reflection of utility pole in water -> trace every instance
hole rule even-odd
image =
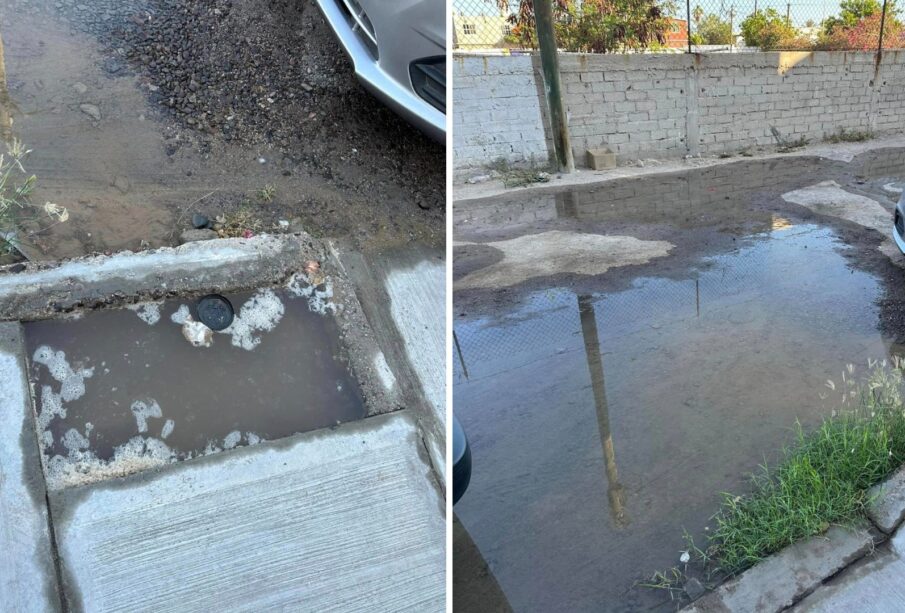
[[[602,443],[606,474],[609,486],[608,495],[611,514],[617,526],[622,527],[627,526],[630,522],[625,509],[625,496],[623,487],[619,481],[614,449],[610,428],[603,367],[593,302],[590,296],[581,295],[577,298],[587,362],[589,368],[597,416],[600,438]]]
[[[454,343],[457,353],[465,378],[468,379],[469,377],[467,368],[464,359],[457,336],[455,331],[453,331],[453,337]]]
[[[5,143],[9,143],[12,138],[12,102],[8,93],[4,52],[2,37],[0,37],[0,137]]]

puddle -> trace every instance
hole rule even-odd
[[[457,288],[454,348],[454,406],[472,444],[473,473],[470,486],[455,511],[515,611],[630,611],[675,608],[666,593],[632,586],[678,563],[685,529],[700,543],[706,540],[705,528],[724,491],[746,492],[746,475],[777,456],[797,421],[812,427],[841,402],[825,384],[851,363],[863,373],[869,360],[900,354],[899,345],[879,331],[891,289],[878,267],[857,265],[860,257],[878,263],[881,234],[783,201],[781,194],[831,179],[892,209],[877,192],[890,180],[856,182],[861,167],[811,161],[783,165],[754,164],[583,189],[569,194],[554,192],[467,207],[457,222],[457,242],[479,243],[456,247],[456,278],[461,279],[506,261],[486,243],[552,230],[633,236],[643,240],[668,240],[676,249],[645,264],[616,267],[601,275],[546,274],[504,290]],[[886,177],[905,170],[900,156],[898,164],[882,167]]]
[[[211,334],[209,347],[191,345],[183,333],[182,321],[194,313],[194,298],[87,314],[80,319],[39,321],[25,324],[30,369],[51,488],[59,488],[127,473],[228,448],[271,440],[365,417],[365,409],[358,385],[352,376],[334,319],[311,311],[318,305],[310,297],[298,296],[291,291],[264,290],[228,296],[236,311],[236,319],[228,329]]]

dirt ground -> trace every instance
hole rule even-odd
[[[313,2],[277,0],[217,0],[205,2],[82,0],[4,0],[0,5],[0,33],[7,84],[0,101],[12,124],[3,129],[31,149],[26,169],[38,177],[33,203],[53,202],[69,209],[70,219],[28,237],[30,258],[47,259],[175,244],[196,213],[224,221],[234,233],[305,229],[315,235],[348,239],[364,250],[416,241],[435,247],[444,244],[445,148],[423,136],[377,102],[356,82],[351,66]]]

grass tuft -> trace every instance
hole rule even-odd
[[[844,142],[860,142],[868,140],[873,137],[872,133],[868,131],[847,130],[846,128],[842,127],[834,134],[827,137],[825,141],[832,144],[836,144]]]
[[[884,363],[872,364],[865,385],[855,385],[851,366],[839,391],[831,380],[827,384],[833,391],[842,392],[844,410],[823,422],[816,431],[807,433],[798,425],[795,444],[784,451],[783,458],[775,469],[764,465],[752,479],[753,493],[745,496],[725,495],[718,513],[710,547],[723,571],[733,574],[740,572],[773,553],[799,540],[824,532],[831,524],[849,525],[862,517],[869,503],[868,490],[905,462],[905,409],[902,398],[903,362],[896,360],[891,368]]]

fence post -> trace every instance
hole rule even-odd
[[[887,6],[887,0],[883,0],[881,15],[880,30],[878,39],[878,63],[882,56],[883,42],[884,31],[885,25],[885,21]]]
[[[560,171],[569,173],[574,171],[574,163],[562,100],[562,94],[557,53],[557,47],[553,25],[552,0],[532,0],[534,11],[539,50],[544,79],[544,84],[553,135],[554,149]]]
[[[686,0],[686,25],[688,44],[688,54],[692,53],[691,25],[691,21],[690,0]]]

